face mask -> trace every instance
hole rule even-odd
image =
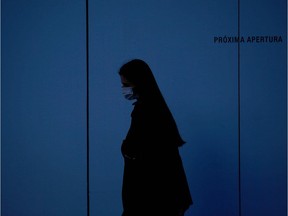
[[[130,100],[137,99],[137,96],[134,94],[133,89],[132,87],[122,87],[122,93],[126,99]]]

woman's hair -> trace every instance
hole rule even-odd
[[[133,90],[134,90],[138,97],[140,101],[144,103],[147,106],[153,107],[153,111],[162,115],[167,116],[164,118],[168,119],[177,135],[179,143],[179,147],[185,143],[180,136],[174,119],[164,99],[155,79],[151,69],[150,68],[147,63],[142,60],[138,59],[134,59],[126,63],[121,67],[119,71],[119,75],[123,76],[124,78],[135,86]]]
[[[135,91],[136,92],[140,99],[145,101],[146,102],[154,100],[158,101],[163,99],[162,95],[159,89],[153,74],[150,68],[147,63],[142,60],[138,59],[135,59],[130,61],[125,64],[120,68],[119,73],[121,75],[135,86],[134,92]]]

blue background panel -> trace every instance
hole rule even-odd
[[[165,98],[175,118],[182,136],[187,143],[181,150],[182,155],[191,191],[195,204],[188,211],[186,216],[195,215],[203,216],[220,215],[237,216],[239,211],[238,202],[237,115],[237,44],[232,44],[225,46],[214,44],[214,37],[223,34],[233,35],[237,33],[237,2],[217,1],[180,1],[115,1],[90,1],[90,25],[91,35],[90,52],[91,118],[91,209],[92,215],[120,215],[122,210],[121,201],[121,188],[123,168],[123,161],[120,151],[121,142],[126,135],[130,122],[131,102],[125,100],[121,93],[121,86],[118,70],[123,63],[133,58],[140,58],[146,61],[150,65]]]
[[[9,216],[53,216],[73,215],[78,216],[86,214],[86,120],[85,97],[86,92],[85,73],[85,6],[84,2],[73,0],[62,1],[52,0],[46,1],[30,0],[26,1],[12,0],[2,0],[2,97],[2,123],[1,155],[2,165],[1,173],[2,179],[2,216]]]
[[[242,188],[242,211],[244,216],[265,215],[287,216],[287,20],[287,1],[281,0],[274,1],[270,0],[262,1],[241,1],[241,31],[243,36],[282,36],[283,43],[247,43],[241,44],[241,141],[241,156],[242,176],[241,180]]]

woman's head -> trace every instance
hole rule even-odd
[[[171,141],[173,138],[179,147],[185,143],[179,134],[176,124],[172,115],[162,95],[152,72],[150,68],[147,63],[139,59],[135,59],[128,62],[121,67],[119,71],[123,88],[128,87],[127,93],[125,89],[125,97],[128,99],[136,99],[140,100],[145,107],[150,111],[150,115],[155,117],[155,119],[160,119],[164,120],[167,133],[171,137]],[[133,89],[133,91],[130,90]]]
[[[128,62],[121,67],[119,71],[119,75],[121,76],[121,80],[124,87],[127,85],[131,87],[133,87],[133,89],[140,99],[145,100],[157,97],[160,95],[162,97],[159,89],[153,74],[150,68],[147,63],[142,60],[138,59],[135,59]]]

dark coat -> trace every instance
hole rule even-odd
[[[124,169],[122,193],[122,198],[124,211],[123,216],[151,216],[155,215],[176,216],[178,212],[187,210],[192,203],[192,201],[188,185],[181,158],[177,147],[182,144],[180,138],[174,130],[176,129],[168,119],[165,113],[158,112],[152,107],[146,106],[140,102],[136,102],[134,109],[131,115],[131,125],[127,135],[122,144],[121,150],[124,158]]]

